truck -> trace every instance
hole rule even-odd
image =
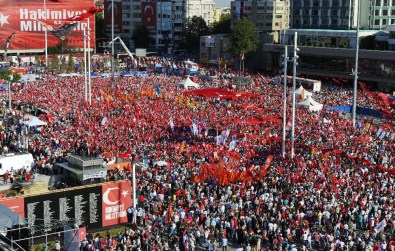
[[[11,172],[11,170],[14,172],[19,170],[24,169],[27,171],[31,171],[32,165],[34,161],[32,154],[28,153],[21,153],[23,154],[15,153],[7,153],[9,154],[1,155],[0,158],[0,176],[2,176],[7,172]]]

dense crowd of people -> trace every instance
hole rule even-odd
[[[297,109],[295,124],[295,157],[290,157],[291,114],[291,94],[288,99],[286,131],[287,137],[285,157],[282,152],[282,87],[261,74],[246,74],[251,80],[250,84],[235,86],[232,79],[218,77],[214,85],[237,94],[228,96],[198,94],[177,88],[180,77],[152,74],[148,77],[117,78],[114,86],[106,79],[92,79],[92,105],[85,101],[83,79],[46,76],[45,81],[27,83],[24,88],[12,94],[15,105],[32,105],[48,112],[39,116],[49,124],[31,139],[28,150],[37,156],[37,166],[45,168],[69,152],[77,152],[82,148],[110,162],[115,156],[127,156],[145,163],[138,171],[138,207],[128,209],[129,221],[140,226],[114,236],[93,236],[82,243],[81,250],[193,250],[199,246],[211,251],[221,248],[226,251],[229,242],[247,250],[294,250],[298,249],[335,250],[394,250],[395,168],[394,150],[395,126],[390,121],[359,117],[355,129],[348,115],[325,109],[329,106],[351,105],[352,89],[345,84],[325,83],[319,93],[314,93],[313,98],[325,106],[320,112],[311,112],[307,109]],[[358,106],[379,109],[380,101],[365,87],[358,90]],[[130,170],[114,170],[109,173],[109,180],[131,178]],[[214,87],[213,80],[200,80],[201,89]],[[393,112],[393,97],[388,97],[388,109]],[[16,116],[25,117],[26,110],[16,111]]]

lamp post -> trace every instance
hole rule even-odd
[[[359,49],[359,35],[360,15],[360,10],[361,10],[360,6],[361,6],[359,2],[358,5],[357,21],[356,38],[356,42],[355,61],[355,69],[352,74],[353,76],[354,74],[353,96],[352,111],[352,124],[354,129],[356,126],[356,115],[357,99],[357,95],[358,75],[358,69]]]
[[[293,82],[292,109],[292,120],[291,139],[291,158],[293,158],[295,153],[294,152],[294,145],[295,137],[294,133],[295,129],[295,105],[296,97],[295,93],[296,85],[296,69],[298,56],[297,53],[299,50],[299,48],[297,48],[297,32],[295,32],[294,37],[294,47],[293,64]]]
[[[9,76],[8,87],[8,105],[9,113],[11,113],[12,106],[11,101],[11,84],[13,79],[13,75],[11,75]]]
[[[288,58],[288,49],[286,44],[284,47],[284,59],[283,64],[284,68],[283,82],[284,82],[283,89],[283,127],[282,149],[282,155],[284,159],[285,157],[285,149],[286,141],[285,143],[286,137],[286,113],[287,101],[286,103],[287,94],[286,89],[287,91],[287,64],[289,59]]]

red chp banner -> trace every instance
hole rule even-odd
[[[157,22],[156,15],[156,3],[152,2],[143,2],[141,3],[142,9],[141,17],[142,25],[147,27],[148,29],[153,30],[151,29],[156,29],[156,20]]]
[[[19,214],[20,216],[24,218],[25,217],[24,202],[24,198],[22,197],[15,197],[13,198],[7,198],[3,200],[0,201],[0,205],[1,204],[6,206],[14,212]]]
[[[103,184],[102,189],[102,225],[103,227],[127,222],[127,215],[126,210],[130,207],[132,202],[131,195],[131,181],[125,181],[113,184]]]
[[[0,0],[0,6],[4,7],[0,9],[0,51],[4,50],[6,46],[6,42],[12,33],[15,33],[11,41],[9,41],[9,50],[45,50],[45,28],[53,32],[47,32],[48,46],[57,46],[62,40],[55,36],[52,29],[55,29],[69,23],[66,19],[88,12],[94,5],[94,0],[66,0],[57,2],[46,0]],[[89,21],[91,48],[95,48],[95,20],[94,15],[89,18],[76,23],[76,25],[65,39],[65,44],[70,47],[83,48],[83,28],[87,26]]]

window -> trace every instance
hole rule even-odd
[[[387,19],[382,19],[382,25],[387,25]]]
[[[382,14],[383,16],[387,16],[388,14],[388,10],[382,10]]]
[[[266,27],[272,27],[272,23],[266,23]]]
[[[383,0],[383,6],[387,6],[388,4],[388,0]]]
[[[130,17],[130,13],[123,13],[123,17],[125,18],[129,18]]]
[[[395,16],[395,9],[392,9],[391,11],[391,15],[394,16]]]
[[[318,11],[319,10],[316,9],[312,10],[312,14],[313,16],[317,16],[318,15]]]
[[[275,15],[275,18],[280,19],[282,19],[282,15]]]
[[[381,0],[376,0],[375,3],[376,6],[381,6]]]
[[[375,10],[375,16],[379,16],[380,15],[380,11],[379,10]]]
[[[374,23],[376,25],[380,25],[380,20],[378,19],[376,19]]]

